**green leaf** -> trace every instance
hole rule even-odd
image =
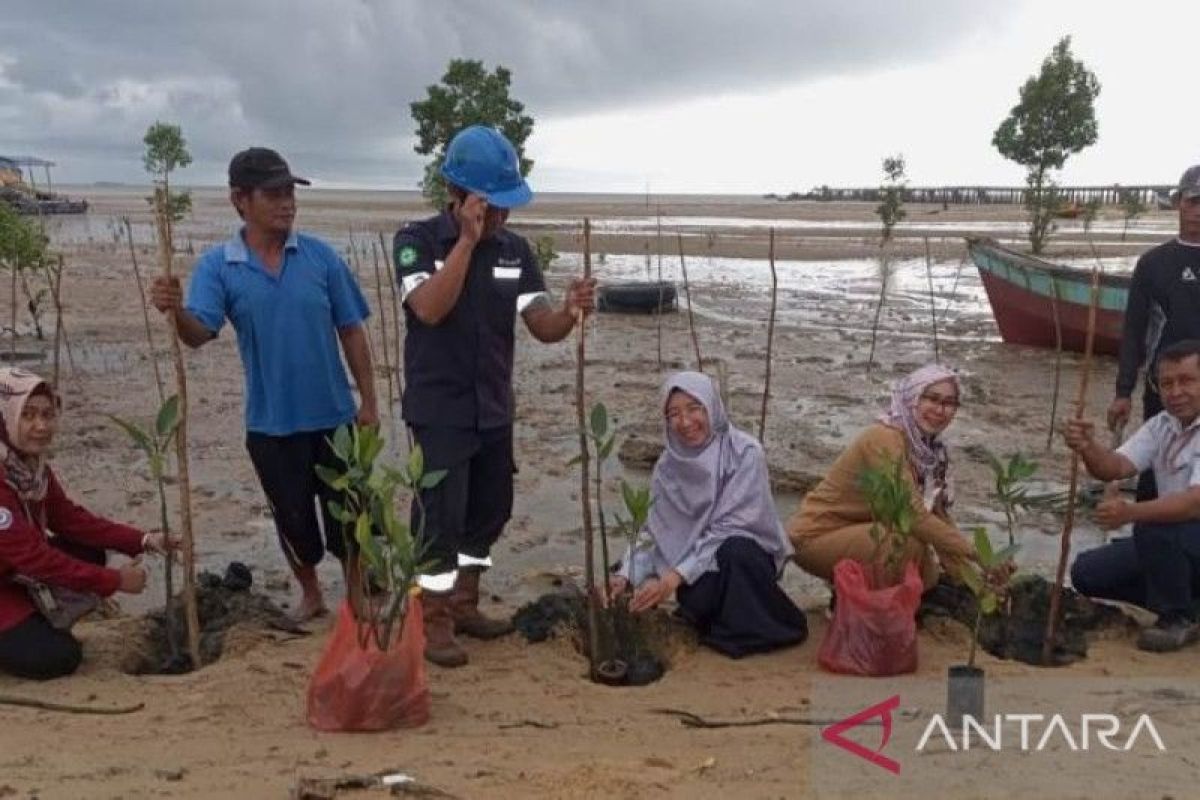
[[[598,457],[600,461],[604,461],[608,459],[613,449],[615,442],[615,436],[609,436],[601,445],[598,452]]]
[[[133,423],[112,415],[107,415],[111,420],[125,431],[131,438],[136,446],[149,456],[156,451],[154,443],[150,436],[140,428]]]
[[[569,460],[566,464],[567,467],[572,467],[581,464],[583,460],[583,454],[578,454]]]
[[[156,418],[155,427],[159,438],[163,440],[174,432],[179,423],[179,395],[173,395],[166,399],[160,408]]]
[[[590,422],[592,434],[595,438],[600,439],[606,435],[608,430],[608,415],[607,410],[604,404],[598,402],[593,406],[590,416]]]
[[[421,479],[424,473],[425,465],[423,451],[419,444],[414,444],[409,457],[407,468],[409,478],[412,484],[418,483]]]
[[[338,427],[334,434],[331,445],[334,452],[344,463],[350,463],[352,459],[352,440],[349,425],[343,425]]]
[[[963,583],[978,597],[984,591],[984,585],[980,574],[972,567],[966,566],[960,572],[960,577]]]
[[[333,486],[342,480],[343,474],[330,467],[320,464],[315,465],[315,473],[321,481],[330,486]]]
[[[354,520],[354,515],[347,511],[343,505],[336,500],[331,499],[327,503],[327,507],[332,517],[343,524],[348,524]]]
[[[420,483],[420,488],[425,489],[431,489],[437,486],[448,474],[448,470],[434,470],[422,476]]]
[[[993,549],[985,527],[980,526],[973,528],[973,533],[975,548],[979,558],[980,563],[986,567],[990,567],[995,563]]]
[[[1000,565],[1012,560],[1021,547],[1019,544],[1012,544],[1006,546],[993,555],[993,562],[988,566]]]
[[[994,614],[998,609],[998,598],[994,593],[987,591],[980,597],[979,601],[982,612],[986,615]]]

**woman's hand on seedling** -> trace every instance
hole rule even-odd
[[[624,576],[618,575],[611,575],[608,580],[608,590],[607,597],[601,590],[599,599],[602,607],[606,607],[608,598],[610,596],[615,598],[623,593],[627,589],[629,582]]]
[[[651,578],[638,587],[630,604],[630,611],[636,613],[652,609],[671,597],[682,583],[682,576],[677,572],[672,570],[661,578]]]
[[[182,536],[175,534],[168,536],[163,533],[159,532],[157,533],[148,533],[143,537],[142,546],[144,552],[153,553],[159,555],[165,554],[167,550],[178,551],[182,545]]]
[[[129,563],[121,566],[118,570],[120,576],[118,590],[125,593],[138,594],[144,590],[147,579],[146,571],[139,558]]]

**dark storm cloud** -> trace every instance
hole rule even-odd
[[[957,0],[900,3],[874,0],[791,0],[737,4],[707,0],[520,1],[444,0],[247,0],[74,2],[38,0],[8,0],[0,14],[0,152],[39,152],[60,159],[66,177],[138,179],[140,136],[156,118],[182,123],[198,164],[189,172],[199,180],[218,180],[230,152],[253,142],[276,145],[316,177],[409,186],[419,173],[420,158],[411,152],[409,103],[440,77],[450,57],[472,57],[513,69],[515,94],[537,118],[727,93],[757,91],[831,75],[872,70],[931,60],[980,30],[997,5]]]

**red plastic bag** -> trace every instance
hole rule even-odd
[[[312,727],[325,731],[377,731],[400,727],[414,727],[424,724],[429,718],[431,702],[424,659],[425,638],[422,610],[419,595],[408,598],[408,607],[401,634],[393,638],[386,651],[380,651],[372,637],[368,637],[365,649],[359,646],[358,625],[347,602],[341,603],[335,628],[310,681],[307,702],[307,720]]]
[[[906,564],[903,581],[897,585],[875,590],[870,568],[855,560],[843,559],[834,566],[835,607],[833,619],[825,634],[818,653],[819,664],[830,672],[871,676],[884,676],[915,672],[917,667],[916,613],[923,589],[922,580],[915,561]]]

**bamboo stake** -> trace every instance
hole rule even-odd
[[[590,469],[585,406],[585,376],[586,332],[583,314],[581,310],[577,315],[576,407],[580,450],[581,482],[580,493],[584,532],[586,597],[588,621],[588,641],[589,679],[596,680],[599,643],[598,616],[596,607],[595,586],[594,540],[590,503]],[[584,233],[583,276],[586,281],[591,275],[590,219],[584,218]]]
[[[157,358],[147,300],[138,262],[129,218],[124,216],[122,220],[126,230],[127,238],[135,279],[139,293],[149,354],[153,369],[160,405],[165,401],[165,389]]]
[[[871,342],[868,358],[867,369],[868,376],[872,374],[874,363],[874,355],[876,347],[878,328],[882,310],[885,302],[890,276],[891,265],[889,252],[881,244],[880,267],[880,293],[872,325]]]
[[[659,284],[659,295],[656,316],[657,355],[658,368],[660,375],[664,369],[663,354],[662,315],[663,311],[662,307],[664,291],[662,282],[663,278],[662,269],[663,246],[661,220],[661,206],[656,204],[657,267],[657,280]]]
[[[772,372],[773,337],[776,317],[778,280],[775,262],[775,230],[772,226],[769,231],[769,265],[771,273],[771,300],[767,334],[764,386],[760,418],[759,433],[760,443],[765,444],[765,433]]]
[[[387,316],[384,300],[378,250],[371,246],[377,303],[379,308],[379,323],[385,372],[387,377],[389,418],[391,415],[390,410],[395,406],[395,395],[388,337]]]
[[[1070,464],[1067,506],[1060,546],[1060,553],[1043,643],[1042,660],[1045,665],[1050,663],[1057,632],[1062,590],[1070,549],[1070,538],[1074,521],[1074,512],[1078,487],[1080,455],[1073,451]],[[1077,396],[1075,419],[1082,419],[1085,413],[1093,350],[1100,285],[1100,269],[1098,264],[1093,268],[1084,357]]]
[[[1047,435],[1046,449],[1050,450],[1052,446],[1061,384],[1061,373],[1063,349],[1062,344],[1062,335],[1059,303],[1061,298],[1059,285],[1056,278],[1051,277],[1053,296],[1051,304],[1053,320],[1055,328],[1055,346],[1054,383],[1049,428]]]
[[[934,349],[935,363],[940,363],[940,351],[938,337],[938,326],[932,272],[932,263],[930,245],[928,237],[924,237],[924,245],[930,307]]]
[[[179,421],[175,438],[177,456],[181,522],[184,602],[188,652],[194,669],[201,667],[199,639],[200,629],[196,597],[195,576],[195,548],[191,509],[191,490],[187,443],[188,403],[186,366],[179,337],[179,323],[177,315],[173,309],[168,314],[179,404]],[[171,238],[168,188],[166,182],[155,190],[155,205],[159,255],[164,276],[170,280],[173,270],[173,243]]]
[[[62,320],[63,311],[59,289],[62,274],[65,268],[63,257],[60,253],[57,257],[57,268],[52,270],[50,276],[50,286],[52,298],[55,305],[55,320],[52,383],[55,393],[59,393],[60,377],[60,359],[63,329]]]
[[[401,404],[404,393],[403,362],[403,347],[401,331],[401,303],[396,283],[395,272],[388,257],[388,251],[383,232],[378,232],[379,243],[388,278],[392,302],[392,309],[394,325],[394,338],[396,395]],[[413,444],[412,432],[401,420],[399,424],[404,428],[405,435],[410,451]],[[395,408],[389,410],[389,415],[395,416]]]
[[[10,264],[11,276],[11,287],[10,304],[11,320],[10,327],[11,331],[10,348],[10,365],[15,367],[16,363],[17,317],[17,273],[19,266],[19,261],[14,261]]]
[[[677,231],[677,237],[681,267],[687,301],[687,310],[688,322],[695,354],[698,372],[704,373],[704,367],[694,321],[691,297],[683,245],[682,234]]]

